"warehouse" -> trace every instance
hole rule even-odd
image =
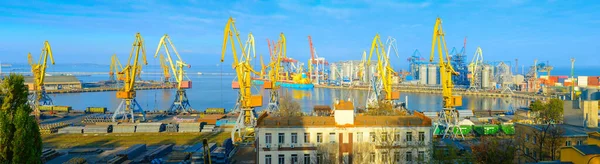
[[[74,76],[46,76],[44,80],[44,85],[46,90],[64,90],[77,89],[81,89],[82,85],[81,81]],[[33,76],[26,76],[24,77],[25,83],[29,88],[31,91],[33,88],[33,84],[34,80]]]

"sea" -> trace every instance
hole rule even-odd
[[[235,80],[234,71],[231,65],[216,65],[203,65],[193,66],[187,70],[187,78],[192,81],[192,88],[186,91],[191,106],[196,110],[202,111],[207,108],[223,108],[230,110],[234,107],[238,96],[238,91],[231,88],[231,83]],[[333,89],[324,88],[304,89],[300,90],[296,89],[283,88],[279,91],[281,96],[289,96],[299,103],[304,112],[311,112],[314,105],[332,105],[337,99],[352,100],[356,106],[364,107],[369,91],[357,90]],[[114,110],[122,100],[115,98],[116,91],[110,92],[91,92],[79,93],[49,94],[55,105],[72,106],[74,110],[83,110],[87,107],[106,107],[110,111]],[[514,110],[528,105],[532,101],[528,99],[463,96],[463,105],[457,109],[484,110]],[[47,67],[47,73],[85,73],[81,76],[76,76],[80,81],[87,83],[108,80],[108,65],[88,64],[58,64]],[[174,89],[166,89],[162,90],[138,90],[136,99],[143,109],[148,111],[161,110],[167,110],[172,103],[176,93]],[[438,94],[412,93],[401,93],[401,101],[406,102],[408,110],[425,111],[438,111],[442,109],[442,96]],[[161,68],[156,65],[143,66],[141,80],[162,80]],[[28,74],[30,67],[25,64],[13,64],[9,67],[2,67],[2,73],[6,74],[11,72]],[[256,108],[257,112],[266,109],[270,92],[259,87],[252,88],[253,95],[263,95],[263,107]],[[591,71],[578,74],[594,75]]]

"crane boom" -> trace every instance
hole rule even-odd
[[[367,64],[370,65],[374,50],[376,52],[378,61],[377,63],[377,67],[379,78],[383,84],[383,90],[385,94],[384,100],[395,100],[399,99],[399,92],[392,91],[392,77],[395,72],[393,70],[390,64],[389,59],[386,53],[384,45],[381,40],[379,34],[376,34],[373,40],[368,59]]]
[[[36,116],[37,117],[39,116],[39,112],[37,107],[40,105],[52,105],[53,103],[51,98],[46,94],[44,86],[48,57],[53,65],[55,64],[51,47],[48,41],[45,41],[43,46],[42,51],[38,60],[37,63],[34,62],[31,53],[28,53],[28,61],[31,67],[31,71],[34,78],[33,90],[35,93],[33,97],[31,97],[30,102],[34,105]]]

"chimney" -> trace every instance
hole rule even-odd
[[[334,116],[336,124],[337,125],[354,125],[354,107],[352,101],[347,101],[341,100],[335,103],[334,106],[334,111],[335,109]]]

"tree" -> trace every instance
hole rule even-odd
[[[377,108],[373,108],[368,110],[366,114],[366,115],[375,116],[400,116],[407,115],[406,110],[402,110],[398,108],[394,108],[394,106],[389,102],[382,101],[378,101],[378,103]]]
[[[531,129],[524,129],[527,131],[531,130],[531,133],[525,133],[517,136],[516,141],[519,146],[517,150],[518,156],[523,157],[536,162],[550,160],[556,160],[557,156],[556,152],[561,146],[564,142],[565,139],[563,137],[564,131],[561,127],[554,124],[548,124],[550,123],[542,125],[532,125]]]
[[[540,100],[537,100],[533,101],[530,105],[530,107],[531,111],[536,112],[541,111],[545,109],[545,104]]]
[[[23,76],[15,74],[10,74],[3,82],[0,87],[0,93],[3,97],[1,101],[2,103],[0,114],[0,160],[3,163],[41,163],[41,158],[42,143],[38,125],[35,119],[30,114],[32,111],[31,107],[27,104],[28,87],[24,85],[24,80]]]
[[[504,140],[494,137],[493,138],[487,137],[481,137],[479,143],[472,146],[474,158],[477,163],[491,163],[506,164],[510,164],[514,163],[516,148],[515,144],[512,139]]]
[[[282,117],[295,117],[302,116],[302,110],[300,104],[292,99],[293,98],[286,93],[285,95],[280,98],[279,103],[279,110],[274,113]]]
[[[563,101],[559,99],[551,99],[546,103],[541,102],[543,101],[537,100],[536,100],[530,104],[530,107],[531,111],[537,113],[537,115],[535,118],[536,122],[543,124],[554,123],[559,123],[563,121]]]

